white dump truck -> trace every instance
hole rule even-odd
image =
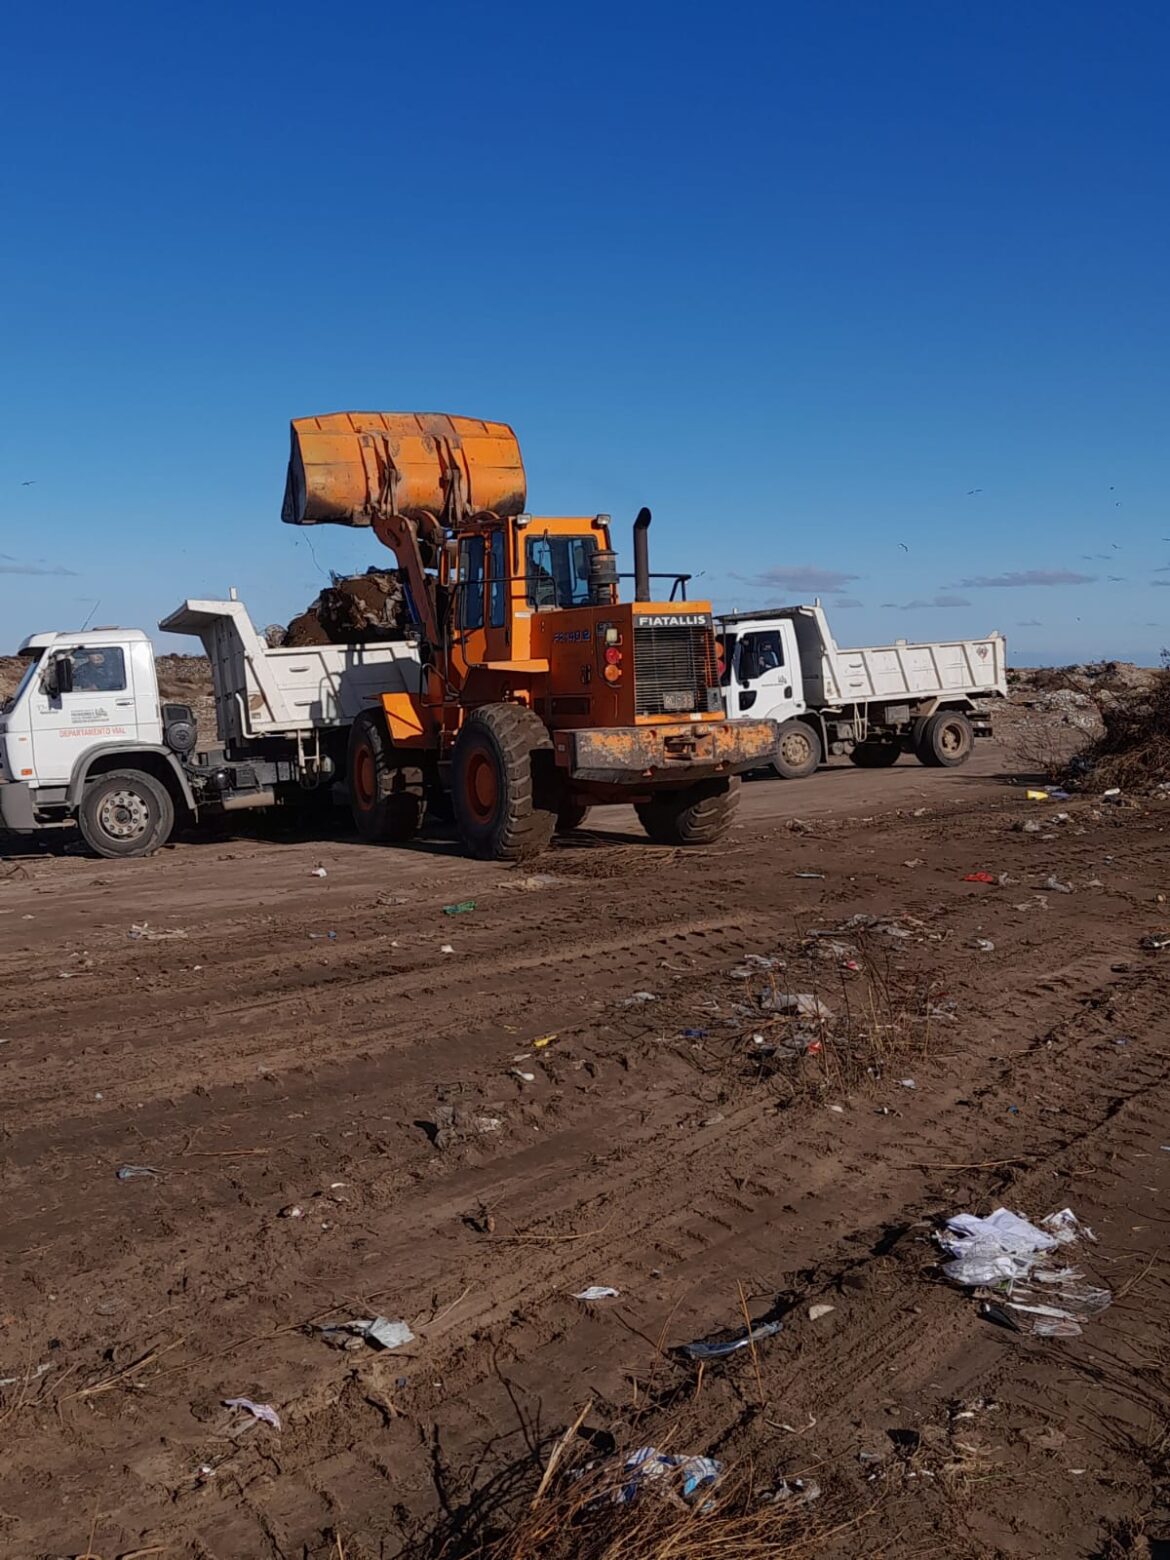
[[[29,665],[15,693],[0,712],[0,825],[15,833],[30,833],[76,821],[87,844],[102,857],[147,856],[166,842],[179,818],[268,806],[285,799],[344,800],[335,780],[345,776],[350,726],[363,710],[378,707],[384,692],[417,693],[419,681],[418,651],[406,639],[372,643],[271,649],[233,591],[229,600],[189,600],[159,623],[162,631],[199,637],[210,662],[218,731],[201,735],[189,706],[161,703],[151,642],[142,630],[110,628],[33,635],[20,648]],[[414,831],[423,802],[419,777],[402,771],[400,805],[404,838]]]
[[[721,677],[728,715],[770,718],[780,723],[773,768],[784,779],[811,775],[826,755],[846,755],[859,767],[885,767],[910,751],[926,766],[957,767],[969,758],[976,737],[991,735],[990,701],[1006,696],[1006,640],[997,632],[980,639],[917,643],[900,640],[886,646],[848,649],[838,647],[820,602],[753,613],[732,613],[718,620],[722,632]]]

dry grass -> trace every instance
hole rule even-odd
[[[569,1471],[552,1484],[544,1498],[521,1513],[508,1531],[476,1552],[482,1560],[809,1560],[818,1555],[833,1532],[855,1525],[855,1521],[836,1521],[818,1505],[804,1506],[795,1496],[774,1504],[746,1481],[724,1482],[697,1507],[686,1506],[675,1496],[650,1486],[627,1504],[614,1504],[615,1494],[630,1480],[618,1457],[599,1468]]]

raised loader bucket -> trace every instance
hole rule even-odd
[[[377,413],[338,413],[292,420],[291,449],[282,515],[283,522],[301,525],[329,523],[368,528],[377,516],[397,514],[419,519],[431,514],[453,527],[463,516],[483,510],[510,516],[524,512],[526,481],[517,438],[509,425],[441,414]]]

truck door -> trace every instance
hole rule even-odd
[[[38,684],[32,700],[33,755],[38,784],[56,784],[68,781],[79,758],[91,748],[109,743],[134,742],[139,738],[130,658],[123,645],[80,646],[61,651],[51,651],[43,658]]]
[[[729,714],[773,719],[782,722],[800,713],[804,707],[799,685],[799,666],[790,625],[785,623],[774,627],[754,629],[741,633],[734,646],[729,691]]]

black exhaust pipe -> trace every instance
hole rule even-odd
[[[634,547],[635,589],[635,601],[647,601],[651,600],[648,540],[648,531],[652,518],[651,511],[644,506],[639,511],[634,523],[633,543]]]

